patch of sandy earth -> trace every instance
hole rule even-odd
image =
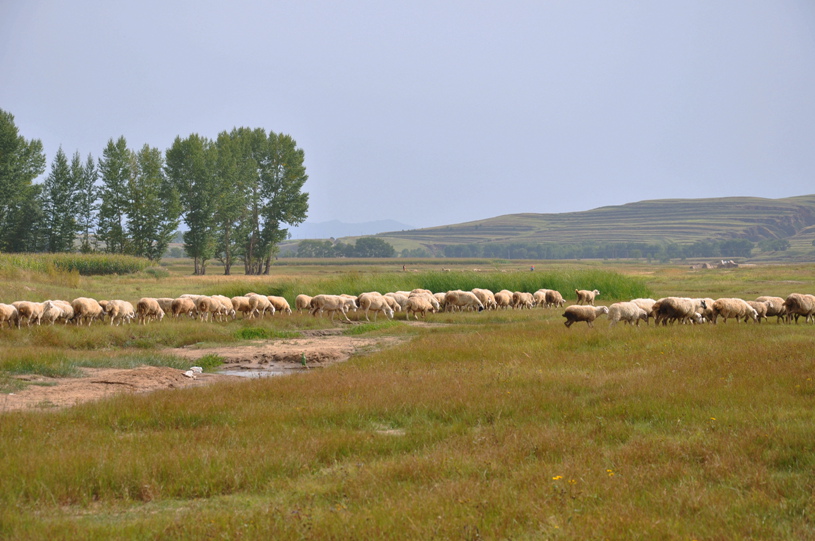
[[[172,389],[204,385],[225,380],[234,380],[235,376],[213,373],[198,374],[194,380],[186,376],[183,370],[166,367],[143,366],[134,369],[90,368],[83,369],[85,376],[77,378],[50,378],[34,375],[22,376],[18,378],[33,383],[21,391],[0,396],[0,412],[30,409],[51,409],[69,407],[84,402],[100,399],[118,393],[141,393],[164,389]],[[395,337],[367,338],[343,336],[332,330],[322,331],[306,331],[303,338],[253,342],[248,345],[234,345],[205,348],[190,347],[171,349],[165,352],[189,359],[191,367],[203,356],[213,354],[224,358],[223,369],[231,371],[250,370],[269,370],[292,373],[344,361],[359,352],[383,348],[398,344],[403,340]],[[305,354],[308,369],[301,364]]]
[[[299,371],[344,361],[358,353],[391,346],[401,342],[402,338],[392,337],[366,338],[341,335],[339,331],[327,330],[323,331],[307,331],[302,338],[285,339],[273,341],[254,341],[247,344],[214,347],[210,348],[187,347],[170,350],[167,352],[189,359],[193,362],[207,355],[217,355],[224,359],[222,369],[229,371],[254,370]],[[305,357],[306,366],[302,365]]]
[[[50,378],[37,375],[28,375],[17,378],[32,383],[22,390],[6,395],[0,395],[0,412],[30,409],[48,409],[63,408],[125,392],[140,393],[163,389],[181,388],[207,384],[229,376],[214,374],[198,374],[196,380],[184,376],[184,371],[167,367],[142,366],[134,369],[90,368],[83,369],[85,376],[77,378]]]

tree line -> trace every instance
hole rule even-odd
[[[395,248],[385,240],[373,237],[358,238],[355,243],[333,242],[329,240],[303,240],[298,243],[296,256],[303,258],[331,258],[342,257],[379,258],[396,257]]]
[[[246,274],[268,274],[279,243],[287,237],[289,226],[304,222],[308,208],[308,194],[301,190],[307,179],[303,153],[291,136],[261,129],[239,128],[222,132],[213,140],[194,134],[185,138],[177,137],[166,152],[145,144],[140,150],[130,149],[125,138],[110,139],[97,161],[90,154],[83,160],[78,151],[69,159],[60,147],[42,184],[33,181],[46,171],[46,160],[41,141],[22,138],[11,114],[0,109],[0,252],[99,252],[136,255],[158,263],[183,220],[188,230],[183,233],[184,249],[194,262],[194,274],[206,274],[207,263],[213,259],[221,262],[227,275],[235,264],[242,264]]]

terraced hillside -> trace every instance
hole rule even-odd
[[[378,234],[395,245],[410,245],[434,247],[463,244],[520,243],[578,244],[588,242],[624,243],[628,242],[688,244],[704,240],[746,239],[756,243],[766,239],[787,239],[797,252],[808,252],[812,250],[813,231],[815,227],[815,194],[782,199],[769,199],[745,197],[702,199],[675,199],[644,201],[618,206],[603,207],[587,211],[555,214],[518,214],[501,216],[484,220],[431,228]]]

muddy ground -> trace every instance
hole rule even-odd
[[[358,353],[380,349],[398,344],[403,339],[394,337],[369,338],[345,336],[338,330],[304,331],[301,338],[255,341],[238,345],[229,345],[207,348],[188,347],[164,350],[165,352],[189,359],[191,368],[202,356],[216,354],[225,360],[221,369],[229,374],[242,373],[256,375],[270,372],[281,374],[305,371],[344,361]],[[226,380],[233,380],[241,376],[216,373],[197,374],[194,379],[184,375],[185,371],[167,367],[142,366],[134,369],[96,368],[83,369],[85,376],[77,378],[51,378],[35,375],[18,376],[31,384],[24,389],[7,395],[0,395],[0,412],[31,409],[58,409],[110,396],[119,393],[144,393],[162,389],[176,389],[210,384]]]

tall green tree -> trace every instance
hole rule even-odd
[[[244,134],[245,130],[234,130],[230,133],[225,131],[220,133],[216,142],[217,154],[216,198],[217,202],[215,210],[216,248],[216,256],[224,266],[224,274],[229,275],[236,258],[241,257],[243,244],[241,241],[247,209],[247,199],[246,190],[256,173],[257,166],[248,149],[251,142],[251,133]]]
[[[87,253],[96,251],[98,242],[95,233],[95,227],[99,208],[96,182],[98,178],[98,173],[95,161],[90,153],[83,167],[79,162],[78,152],[72,161],[72,174],[76,179],[79,189],[76,214],[80,235],[80,252]]]
[[[104,243],[104,250],[109,253],[126,253],[128,249],[128,239],[126,229],[126,218],[129,201],[128,186],[131,178],[135,173],[135,160],[132,152],[128,149],[126,139],[122,136],[115,143],[112,138],[108,142],[99,161],[99,173],[102,183],[99,194],[101,199],[98,217],[97,236],[100,242]]]
[[[72,174],[72,169],[81,169],[79,154],[75,153],[73,167],[69,164],[65,154],[60,146],[51,167],[50,173],[44,181],[41,195],[42,199],[42,207],[45,218],[45,228],[46,250],[51,253],[73,251],[74,241],[79,230],[76,218],[76,210],[79,197],[79,179]]]
[[[194,133],[185,139],[177,137],[170,149],[166,150],[165,168],[168,179],[179,195],[183,211],[183,219],[189,229],[183,234],[185,252],[194,259],[194,275],[205,275],[207,260],[214,258],[216,245],[215,232],[215,210],[217,206],[217,150],[209,140]]]
[[[247,235],[243,252],[245,271],[248,275],[268,274],[272,259],[277,251],[277,245],[288,237],[288,229],[283,225],[298,225],[306,219],[308,208],[308,194],[301,189],[308,178],[304,163],[304,152],[296,146],[294,139],[288,135],[271,132],[267,135],[258,129],[253,131],[251,148],[252,158],[257,165],[257,173],[248,187],[249,201],[246,227]]]
[[[33,225],[41,215],[39,204],[39,194],[41,186],[32,184],[34,180],[46,170],[46,160],[41,141],[37,140],[28,141],[20,135],[12,114],[0,109],[0,251],[32,251],[37,249]]]
[[[146,144],[135,156],[135,174],[131,177],[128,185],[129,203],[127,211],[127,228],[131,252],[134,255],[145,257],[151,261],[158,262],[166,251],[169,244],[174,236],[180,221],[181,208],[178,193],[168,180],[164,172],[164,163],[163,152]]]

